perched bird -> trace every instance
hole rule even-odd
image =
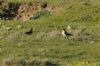
[[[64,35],[65,40],[67,38],[68,40],[70,36],[74,36],[70,33],[68,33],[63,27],[62,32],[63,37]]]
[[[25,32],[24,34],[31,35],[33,30],[33,28],[30,28],[30,30]]]

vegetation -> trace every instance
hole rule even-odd
[[[51,13],[42,11],[36,13],[36,16],[40,15],[39,16],[39,18],[26,21],[16,20],[0,20],[0,66],[100,66],[100,42],[100,0],[52,0],[38,0],[39,1],[50,3],[55,6],[55,8]],[[71,27],[71,30],[68,31],[75,35],[71,37],[70,38],[69,40],[64,39],[62,35],[61,36],[61,31],[63,27],[67,30],[68,25],[72,26]],[[28,2],[32,2],[33,0],[8,0],[7,2],[21,2],[19,3]],[[29,36],[24,34],[24,32],[31,28],[33,28],[33,34]],[[37,1],[37,0],[34,0],[35,1],[33,2]],[[86,29],[83,31],[81,30]],[[10,30],[8,29],[11,28]]]
[[[30,19],[39,19],[41,17],[46,16],[46,17],[50,15],[50,12],[46,10],[42,10],[44,11],[40,11],[33,15],[34,16]]]

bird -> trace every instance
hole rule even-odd
[[[31,35],[33,32],[33,28],[30,28],[30,30],[25,32],[24,34]]]
[[[69,33],[63,28],[62,31],[62,35],[64,36],[65,40],[67,38],[68,40],[70,36],[73,36],[73,34]]]

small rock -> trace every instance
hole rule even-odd
[[[13,28],[9,27],[4,28],[7,30],[13,30],[11,29]]]
[[[11,27],[7,27],[4,25],[3,24],[2,28],[8,30],[12,30],[12,28]]]
[[[22,28],[22,25],[18,25],[17,28]]]
[[[93,42],[95,41],[90,41],[91,44],[95,43]]]
[[[71,26],[69,24],[67,28],[69,31],[71,28]]]

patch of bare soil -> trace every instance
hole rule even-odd
[[[44,10],[51,11],[53,10],[49,10],[54,8],[52,7],[54,6],[50,7],[50,5],[48,3],[44,2],[45,3],[40,2],[37,2],[33,3],[25,3],[20,6],[18,10],[18,13],[15,19],[19,20],[23,20],[24,21],[28,20],[34,16],[34,14],[38,12]],[[50,9],[48,9],[49,7]]]
[[[11,19],[18,20],[22,20],[23,21],[30,20],[34,15],[35,14],[40,11],[46,10],[46,11],[50,12],[54,11],[55,7],[55,6],[46,2],[40,2],[26,3],[15,3],[11,2],[6,4],[8,5],[4,5],[4,1],[0,1],[0,8],[1,8],[0,12],[1,10],[0,14],[0,18],[3,19],[9,19],[13,20]],[[40,15],[41,15],[41,14],[40,13]]]

